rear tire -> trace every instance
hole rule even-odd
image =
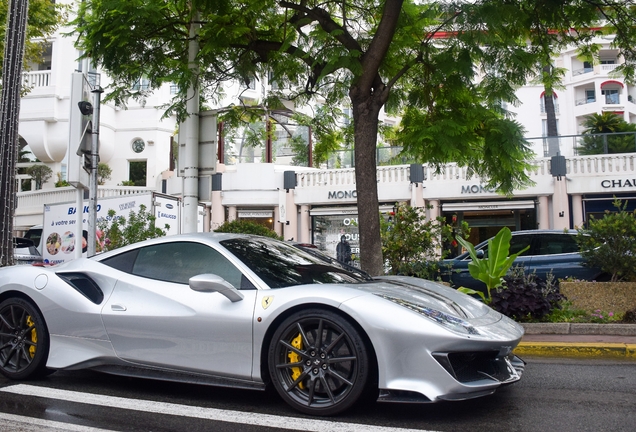
[[[21,380],[43,376],[51,372],[45,368],[49,352],[50,341],[48,331],[44,319],[39,311],[30,301],[17,297],[12,297],[0,303],[0,372],[9,379]]]
[[[325,416],[337,414],[349,408],[358,401],[366,387],[369,376],[370,361],[366,346],[358,331],[345,319],[336,313],[319,309],[308,309],[294,314],[284,321],[275,332],[269,347],[268,364],[271,381],[281,397],[290,405],[297,410],[307,414]]]

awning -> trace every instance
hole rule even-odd
[[[554,98],[558,98],[558,97],[557,93],[553,91],[552,93]],[[545,91],[544,91],[540,94],[540,98],[543,98],[545,95]]]
[[[622,82],[614,80],[609,80],[600,84],[600,88],[602,89],[606,86],[610,85],[614,85],[624,88],[624,84]]]
[[[336,215],[358,215],[358,208],[355,206],[349,206],[347,207],[318,207],[310,209],[310,215],[313,216]],[[393,211],[393,206],[385,205],[379,205],[379,212],[385,213]]]
[[[500,201],[478,202],[450,203],[446,203],[442,204],[442,210],[450,212],[463,211],[477,211],[500,210],[535,209],[535,201],[531,200],[520,200],[518,201]]]

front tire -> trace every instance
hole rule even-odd
[[[274,333],[269,349],[268,366],[272,383],[282,398],[295,409],[307,414],[324,416],[337,414],[349,408],[358,400],[365,389],[369,375],[369,356],[363,340],[357,330],[345,319],[336,313],[319,309],[310,309],[295,313],[283,322]]]
[[[0,373],[11,379],[20,380],[42,376],[47,373],[46,365],[49,351],[49,335],[43,317],[37,308],[30,302],[24,299],[16,297],[7,299],[0,304]]]

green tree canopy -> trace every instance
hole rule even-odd
[[[280,86],[270,95],[302,103],[313,99],[328,108],[346,103],[351,106],[355,155],[357,197],[359,209],[377,209],[376,148],[380,110],[404,115],[401,138],[406,154],[437,165],[453,161],[469,168],[469,172],[480,176],[486,185],[508,194],[531,183],[526,171],[531,154],[520,125],[508,116],[501,102],[517,103],[514,90],[538,74],[547,57],[558,51],[560,41],[591,43],[590,35],[607,31],[616,35],[615,46],[628,61],[636,60],[636,31],[633,4],[608,0],[582,1],[490,0],[467,2],[400,0],[328,0],[319,2],[311,0],[85,0],[81,5],[76,22],[79,47],[114,78],[107,97],[124,104],[127,98],[143,96],[131,86],[144,76],[154,88],[165,82],[175,83],[180,91],[171,108],[182,115],[186,89],[196,83],[207,101],[218,99],[223,80],[234,79],[247,82],[270,72]],[[378,211],[359,211],[361,266],[371,274],[381,274],[383,267]],[[192,23],[200,24],[197,68],[188,68],[187,53],[189,28]],[[634,78],[632,63],[623,67],[624,76]]]
[[[600,114],[594,114],[587,116],[583,124],[585,130],[577,148],[578,153],[584,155],[588,155],[612,153],[627,153],[636,152],[636,124],[626,122],[621,115],[609,112],[604,112]]]

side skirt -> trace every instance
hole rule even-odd
[[[91,368],[91,370],[114,375],[157,380],[193,384],[253,390],[259,390],[263,391],[266,387],[264,383],[255,382],[231,378],[175,371],[170,370],[118,365],[100,365]]]

